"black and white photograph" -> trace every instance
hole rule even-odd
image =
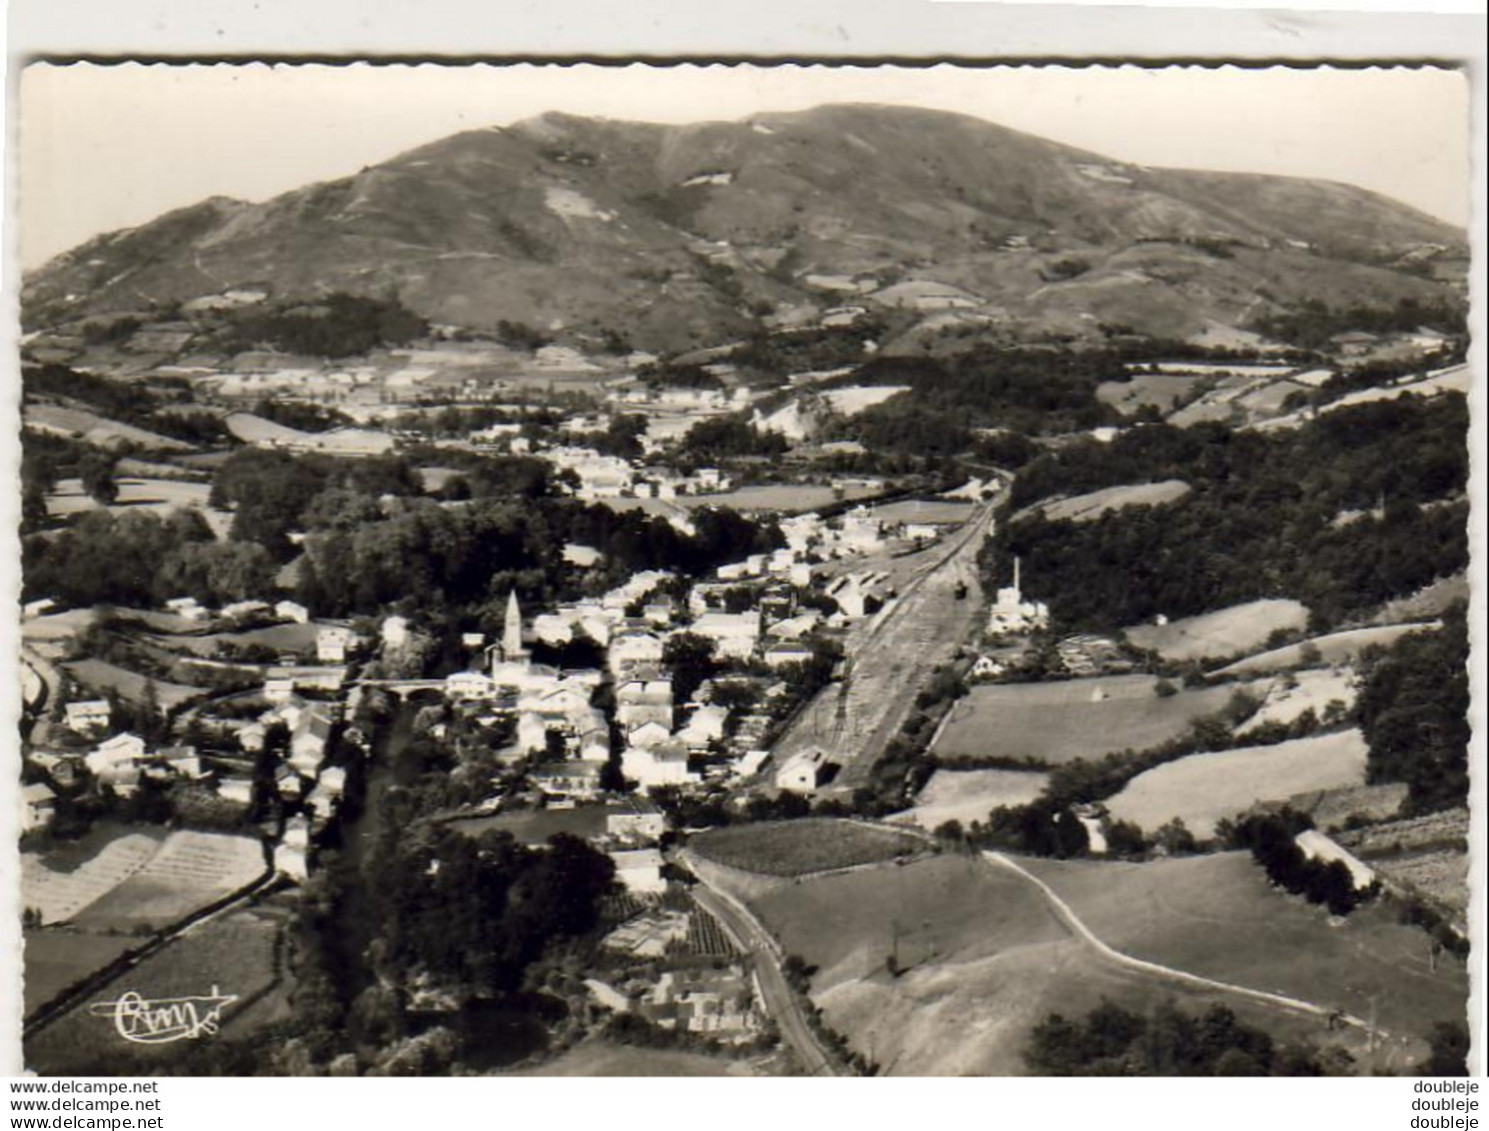
[[[17,814],[23,1069],[39,1076],[634,1077],[1464,1076],[1484,1055],[1470,1041],[1470,641],[1470,474],[1471,84],[1451,65],[550,63],[33,60],[14,79],[15,412],[19,721],[7,772]]]

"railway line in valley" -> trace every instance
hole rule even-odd
[[[835,780],[820,791],[828,795],[849,793],[866,783],[875,764],[912,710],[915,698],[938,666],[952,659],[982,612],[976,565],[977,554],[993,526],[996,498],[979,504],[962,528],[943,543],[923,552],[926,560],[915,566],[895,598],[850,633],[845,648],[848,670],[843,679],[825,687],[799,715],[774,748],[775,766],[799,751],[817,747],[841,768]]]

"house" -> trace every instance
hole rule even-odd
[[[318,780],[318,788],[324,790],[334,799],[339,801],[345,791],[347,772],[344,767],[336,766],[323,768]]]
[[[21,791],[21,832],[25,833],[48,826],[55,814],[56,802],[56,793],[45,783],[33,783],[23,787]]]
[[[331,721],[318,706],[312,706],[304,711],[291,732],[289,764],[306,776],[313,776],[325,758],[331,730]]]
[[[599,725],[591,725],[578,734],[579,744],[578,756],[583,761],[603,764],[608,763],[611,753],[611,745],[609,727],[604,723],[602,713]]]
[[[210,610],[200,605],[194,597],[181,597],[166,601],[164,606],[167,610],[184,619],[195,622],[203,620],[210,616]]]
[[[667,678],[635,678],[618,685],[615,694],[617,724],[628,732],[648,722],[660,723],[671,734],[673,719],[673,697],[671,680]]]
[[[825,783],[833,766],[827,759],[825,752],[817,747],[809,747],[792,755],[783,762],[775,772],[775,784],[779,790],[810,794]]]
[[[144,758],[146,749],[144,739],[126,732],[112,737],[99,745],[85,757],[85,764],[96,776],[118,767],[132,764]]]
[[[264,723],[257,721],[252,721],[238,729],[236,735],[239,746],[245,753],[257,753],[263,750],[266,739],[267,729]]]
[[[274,607],[274,614],[281,619],[288,620],[298,624],[308,624],[310,619],[309,610],[303,605],[290,600],[280,600]]]
[[[230,803],[246,807],[252,804],[253,796],[253,782],[251,778],[240,776],[226,776],[219,780],[216,791],[219,798]]]
[[[492,698],[495,693],[495,684],[489,675],[480,671],[466,671],[449,674],[445,679],[445,697],[451,700],[483,700]]]
[[[565,761],[538,766],[529,772],[529,776],[538,790],[550,797],[575,798],[585,800],[598,797],[602,791],[600,784],[601,766],[592,762]]]
[[[1004,662],[988,655],[980,655],[969,671],[969,677],[975,680],[999,678],[1005,673],[1007,668]]]
[[[628,746],[622,756],[621,771],[626,778],[636,782],[644,789],[654,785],[683,784],[696,780],[696,776],[689,771],[688,752],[684,745],[674,740],[647,746]]]
[[[653,632],[629,630],[614,635],[609,641],[607,663],[612,673],[618,676],[638,666],[661,664],[665,645],[662,638]]]
[[[609,984],[594,978],[584,979],[585,987],[597,1005],[617,1013],[626,1013],[631,1011],[631,1000]]]
[[[304,846],[292,845],[288,843],[281,843],[275,847],[273,856],[275,870],[290,880],[303,882],[308,876],[308,848]]]
[[[742,968],[732,966],[722,969],[666,970],[653,989],[636,1007],[636,1011],[654,1024],[664,1028],[708,1035],[717,1039],[741,1041],[751,1036],[756,1024],[753,1008],[754,994],[751,978]]]
[[[730,711],[724,707],[713,705],[701,705],[693,708],[684,726],[677,737],[692,750],[704,750],[711,742],[723,739]]]
[[[666,831],[666,816],[655,803],[644,797],[627,796],[617,809],[606,815],[606,835],[626,843],[639,844],[655,844]]]
[[[599,550],[590,546],[568,542],[563,548],[563,559],[566,564],[582,569],[592,568],[600,562],[603,556]]]
[[[65,724],[69,729],[81,733],[97,730],[107,729],[111,720],[111,707],[106,699],[95,699],[71,702],[66,705],[64,719]]]
[[[220,610],[220,617],[235,620],[266,612],[270,607],[265,601],[257,600],[243,600],[224,605]]]
[[[290,799],[297,799],[303,794],[303,781],[299,774],[291,767],[285,766],[280,769],[275,778],[275,788],[281,798]]]
[[[773,645],[764,652],[764,661],[770,668],[777,668],[793,664],[807,663],[814,659],[816,653],[807,645],[791,642],[782,642]]]
[[[23,604],[22,609],[23,620],[46,615],[54,611],[57,607],[56,601],[51,598],[42,598]]]
[[[318,662],[322,664],[341,665],[347,662],[347,652],[354,636],[349,629],[337,626],[327,626],[320,629],[316,638],[316,652]]]
[[[708,612],[697,618],[687,631],[714,641],[716,646],[716,655],[722,659],[750,659],[758,644],[761,630],[759,610],[749,612],[735,614],[716,612]]]
[[[647,747],[668,741],[672,734],[670,726],[653,719],[627,730],[627,742],[629,746]]]
[[[520,713],[517,722],[516,745],[523,754],[540,753],[546,749],[548,738],[548,721],[536,712],[529,711]]]
[[[284,703],[291,699],[295,692],[295,684],[292,678],[273,678],[265,680],[261,693],[264,699],[272,703]]]
[[[203,766],[202,760],[195,746],[190,744],[162,747],[156,753],[156,757],[165,763],[174,775],[194,780],[198,780],[206,776],[207,772]]]
[[[484,633],[476,632],[461,633],[461,646],[467,650],[474,651],[480,650],[486,645],[486,637]]]
[[[654,848],[610,851],[608,855],[614,864],[616,878],[628,892],[638,895],[659,894],[665,891],[666,883],[662,876],[663,859],[660,852]]]

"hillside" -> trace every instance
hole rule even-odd
[[[806,324],[848,301],[915,313],[930,330],[948,325],[1033,337],[1053,333],[1088,336],[1117,325],[1168,337],[1196,337],[1247,324],[1315,297],[1331,305],[1442,302],[1451,288],[1393,268],[1405,255],[1462,255],[1464,234],[1385,198],[1349,186],[1284,178],[1140,168],[960,115],[902,107],[843,105],[737,121],[666,127],[548,114],[515,125],[460,133],[342,179],[298,189],[260,204],[214,198],[132,230],[100,236],[33,271],[23,284],[27,328],[54,326],[104,312],[163,308],[235,290],[267,292],[272,300],[303,300],[337,290],[398,299],[431,322],[485,329],[520,321],[580,344],[616,330],[637,347],[675,350],[736,336],[757,324]]]

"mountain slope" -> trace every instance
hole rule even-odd
[[[349,177],[300,189],[259,204],[213,199],[130,231],[101,237],[46,264],[23,282],[23,307],[29,327],[51,324],[84,314],[168,304],[248,284],[292,300],[338,290],[397,297],[433,321],[487,329],[505,318],[580,335],[608,327],[625,331],[637,345],[675,349],[739,334],[769,311],[800,320],[862,292],[909,280],[957,287],[966,294],[949,303],[933,294],[908,300],[918,310],[950,305],[1026,332],[1083,333],[1100,321],[1186,337],[1214,323],[1235,325],[1305,298],[1383,303],[1442,298],[1446,286],[1390,268],[1405,255],[1464,254],[1464,234],[1393,202],[1349,186],[1284,178],[1139,168],[964,116],[902,107],[845,105],[724,123],[663,127],[548,114],[512,126],[460,133]]]

